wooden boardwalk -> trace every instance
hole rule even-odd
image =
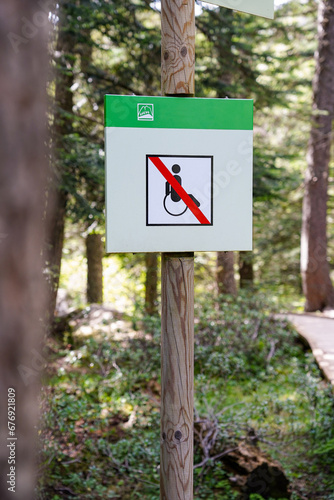
[[[284,315],[293,325],[301,336],[306,339],[311,348],[317,362],[326,377],[334,387],[334,317],[320,316],[316,314],[295,314],[292,313]]]

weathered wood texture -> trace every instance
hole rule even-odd
[[[161,403],[161,447],[160,496],[161,500],[193,500],[193,446],[194,348],[194,253],[178,254],[162,254],[161,298],[162,306],[161,318],[162,322],[162,343],[161,352],[162,356],[161,377],[162,396]],[[195,92],[195,0],[162,0],[161,5],[162,56],[161,69],[162,95],[185,97],[193,96]]]
[[[318,27],[318,49],[315,54],[316,70],[313,82],[313,115],[311,133],[308,148],[307,160],[308,164],[305,176],[305,185],[301,241],[301,269],[304,295],[306,299],[305,310],[310,311],[322,310],[327,307],[334,308],[334,290],[330,278],[330,270],[327,255],[327,209],[329,168],[334,114],[334,0],[325,1],[321,0],[319,4]]]
[[[194,259],[193,254],[162,254],[162,366],[161,378],[162,382],[161,413],[161,451],[160,496],[162,500],[193,500],[193,423],[194,333]]]
[[[193,96],[195,92],[194,82],[195,60],[195,0],[162,0],[161,5],[161,23],[162,39],[161,46],[162,54],[161,73],[162,95],[175,95],[180,94],[186,96]]]

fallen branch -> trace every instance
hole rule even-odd
[[[214,461],[218,459],[223,457],[223,456],[235,451],[239,449],[239,446],[233,448],[231,448],[214,456],[210,457],[206,457],[203,461],[198,464],[194,465],[194,469],[204,466],[209,461]]]

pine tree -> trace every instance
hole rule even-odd
[[[303,205],[303,215],[301,241],[301,268],[304,294],[306,299],[305,306],[306,311],[322,310],[326,307],[334,307],[334,292],[329,273],[329,264],[327,258],[327,238],[326,231],[328,187],[328,182],[332,128],[334,116],[334,0],[321,0],[319,4],[318,23],[318,49],[315,55],[316,65],[316,71],[313,83],[313,106],[312,125],[307,158],[308,164],[305,176],[305,189]]]

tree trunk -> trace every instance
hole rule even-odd
[[[103,303],[103,266],[102,261],[104,252],[101,234],[92,233],[87,236],[86,241],[87,269],[87,303]]]
[[[322,310],[326,307],[334,307],[334,291],[330,278],[327,257],[327,241],[326,228],[328,179],[330,155],[332,123],[334,116],[334,0],[325,1],[321,0],[319,6],[318,29],[318,50],[315,55],[316,63],[316,71],[313,83],[313,119],[307,158],[308,164],[305,176],[305,190],[303,204],[303,213],[301,243],[301,269],[304,295],[306,299],[305,306],[306,311]]]
[[[158,257],[156,253],[146,253],[145,256],[146,273],[145,290],[145,313],[150,316],[157,313],[157,294],[158,272]]]
[[[217,286],[219,295],[224,294],[230,294],[236,297],[237,293],[237,289],[234,274],[234,254],[231,250],[226,252],[217,252]]]
[[[36,29],[33,22],[38,11],[40,22],[42,13],[38,0],[2,0],[0,12],[0,145],[1,157],[0,180],[0,384],[0,499],[33,500],[35,476],[35,443],[39,404],[37,399],[39,374],[44,364],[40,354],[42,333],[41,326],[46,304],[45,284],[41,254],[44,241],[44,225],[42,220],[45,207],[45,192],[48,173],[46,145],[47,115],[46,83],[49,66],[47,54],[48,14],[44,15],[44,22]],[[31,24],[28,37],[27,19]]]
[[[61,262],[64,239],[64,233],[68,193],[67,189],[62,185],[64,169],[62,164],[64,152],[66,150],[65,141],[66,136],[72,132],[72,122],[73,94],[71,90],[74,81],[73,68],[73,59],[69,55],[74,45],[74,38],[71,33],[61,28],[66,21],[66,8],[63,4],[63,11],[60,16],[60,22],[59,33],[56,52],[58,54],[57,59],[57,66],[56,77],[54,123],[53,131],[54,137],[54,149],[53,170],[50,183],[49,192],[49,197],[55,201],[56,209],[51,211],[50,215],[47,211],[47,221],[51,229],[47,246],[47,266],[49,271],[50,297],[49,314],[52,319],[55,309],[61,266]]]
[[[59,281],[63,246],[64,242],[65,222],[67,201],[68,196],[66,192],[62,190],[55,191],[55,185],[48,190],[52,192],[51,196],[53,200],[52,204],[57,208],[50,214],[48,209],[47,222],[50,229],[47,247],[47,259],[49,294],[49,301],[48,314],[51,321],[53,317],[56,305],[56,304]]]
[[[240,288],[243,289],[252,288],[254,284],[253,260],[253,252],[241,251],[239,254],[239,268],[240,284]]]

